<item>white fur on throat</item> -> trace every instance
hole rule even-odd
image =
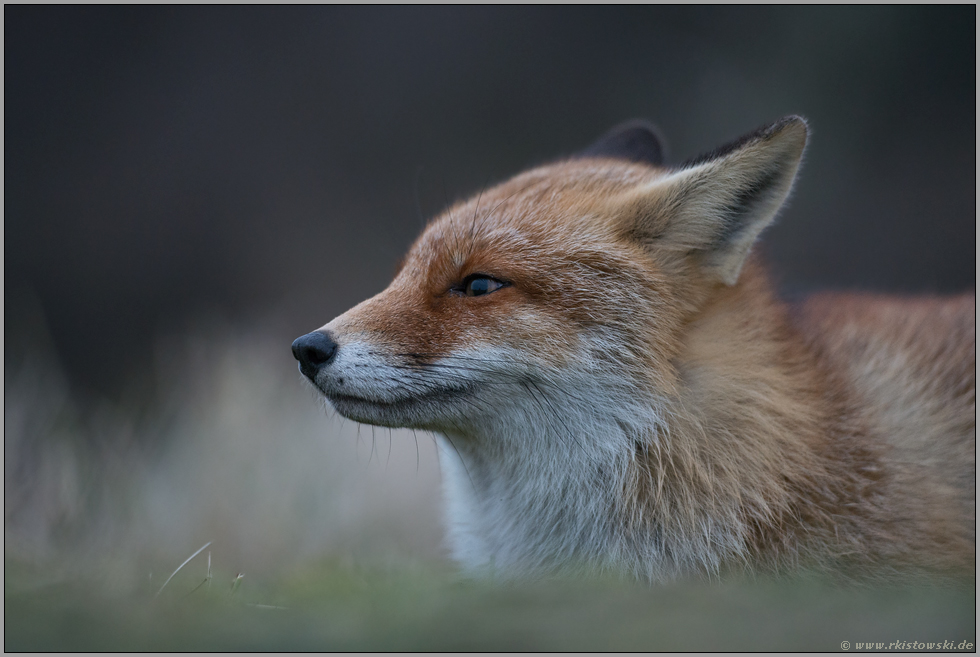
[[[722,560],[744,552],[743,531],[728,518],[711,519],[706,513],[696,530],[671,525],[671,520],[637,516],[645,512],[630,501],[631,483],[638,473],[637,456],[644,449],[666,449],[666,408],[663,401],[638,386],[624,385],[623,363],[592,363],[588,369],[581,360],[574,372],[564,368],[546,381],[498,387],[499,404],[464,431],[443,431],[438,434],[449,538],[453,556],[471,574],[502,573],[506,578],[566,569],[629,574],[652,581],[669,579],[685,572],[717,572]]]

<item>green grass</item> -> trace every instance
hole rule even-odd
[[[204,577],[175,578],[158,598],[153,585],[118,593],[98,581],[78,579],[44,583],[35,568],[7,560],[5,583],[5,649],[9,651],[181,651],[185,650],[478,651],[840,650],[842,641],[858,642],[933,641],[975,642],[975,597],[973,580],[943,588],[840,589],[815,580],[704,583],[684,582],[652,587],[605,580],[556,580],[524,584],[464,580],[443,567],[360,568],[332,563],[303,567],[274,582],[245,576],[234,593],[230,585],[236,574],[216,572],[211,584],[191,592]]]

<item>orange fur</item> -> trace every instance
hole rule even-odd
[[[973,572],[975,548],[975,295],[915,300],[824,294],[792,307],[774,295],[764,268],[748,249],[788,195],[807,135],[803,120],[789,117],[683,169],[595,155],[539,167],[449,209],[432,222],[411,250],[390,287],[321,328],[338,349],[310,378],[342,413],[357,420],[438,431],[451,448],[447,487],[457,557],[471,568],[488,563],[520,572],[578,563],[659,580],[679,574],[739,570],[784,572],[804,566],[861,578],[908,572]],[[502,286],[478,297],[459,293],[471,276],[488,277]]]

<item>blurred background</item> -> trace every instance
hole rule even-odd
[[[297,374],[289,342],[385,287],[398,260],[429,217],[451,202],[535,164],[573,153],[622,120],[644,117],[660,125],[671,162],[679,163],[788,113],[807,117],[813,133],[795,194],[762,246],[788,296],[828,287],[926,294],[975,288],[976,8],[968,7],[500,7],[5,7],[5,221],[4,225],[5,543],[7,554],[143,555],[178,561],[210,539],[231,568],[269,568],[322,554],[440,559],[438,473],[432,437],[345,424],[325,411]]]

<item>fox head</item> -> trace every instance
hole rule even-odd
[[[791,115],[679,167],[664,166],[655,132],[637,123],[613,131],[576,157],[535,168],[450,208],[432,220],[410,250],[389,288],[292,343],[300,370],[342,415],[357,421],[391,427],[409,427],[478,437],[494,427],[502,435],[515,426],[607,413],[617,422],[630,423],[628,409],[670,394],[678,378],[674,363],[684,326],[715,293],[736,284],[756,237],[772,220],[790,191],[807,139],[805,120]]]

